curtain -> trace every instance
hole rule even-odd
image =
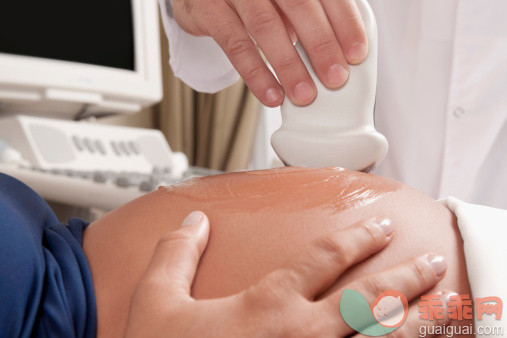
[[[165,135],[173,151],[181,151],[186,154],[191,165],[227,171],[245,170],[248,166],[255,139],[261,105],[242,81],[215,94],[197,93],[174,76],[168,63],[169,56],[167,38],[161,33],[161,40],[163,81],[164,98],[161,103],[154,108],[155,127],[159,128]]]

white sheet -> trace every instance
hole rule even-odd
[[[469,280],[474,299],[493,296],[500,297],[503,302],[507,304],[507,210],[498,209],[465,203],[457,199],[450,197],[440,201],[457,215],[458,224],[464,244],[464,250]],[[477,337],[490,337],[494,335],[481,334],[476,330],[482,328],[503,326],[503,333],[507,336],[507,313],[502,313],[501,320],[496,320],[494,316],[485,315],[482,321],[478,321],[474,310],[474,317]]]

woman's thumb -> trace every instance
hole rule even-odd
[[[207,216],[203,212],[195,211],[191,213],[182,221],[180,229],[166,233],[160,240],[155,249],[146,277],[160,279],[166,290],[166,296],[173,298],[189,298],[191,287],[200,258],[204,251],[208,241],[210,228]]]

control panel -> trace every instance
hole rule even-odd
[[[214,170],[189,166],[186,156],[182,153],[172,152],[163,134],[159,130],[103,125],[87,122],[66,121],[28,116],[11,116],[0,119],[0,140],[4,156],[0,155],[0,171],[22,180],[45,198],[53,201],[86,207],[96,207],[106,209],[112,209],[155,189],[161,185],[171,185],[193,177],[206,176],[221,173]]]

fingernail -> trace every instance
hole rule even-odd
[[[366,56],[367,52],[367,48],[366,44],[359,42],[355,42],[349,49],[347,53],[347,58],[351,61],[356,61],[354,62],[362,61]]]
[[[451,297],[458,296],[458,295],[456,292],[447,290],[443,292],[442,293],[442,297],[441,297],[443,305],[446,307],[444,308],[448,308],[448,303],[451,299]]]
[[[306,82],[302,82],[298,84],[297,84],[294,89],[294,95],[298,101],[302,104],[306,104],[310,103],[313,99],[315,95],[315,91],[313,86],[310,83]]]
[[[271,88],[266,91],[265,98],[268,105],[275,105],[279,103],[282,96],[281,90],[279,90],[275,88]]]
[[[448,290],[443,291],[436,293],[439,294],[442,302],[443,311],[444,317],[444,321],[449,321],[450,319],[448,315],[449,311],[448,312],[449,306],[449,302],[451,301],[451,297],[458,296],[456,292]],[[461,300],[458,298],[453,300],[455,303],[450,305],[457,306],[455,305],[461,306]]]
[[[434,254],[429,254],[425,256],[427,260],[437,277],[442,277],[447,269],[447,265],[445,261],[444,257]]]
[[[186,226],[193,225],[200,223],[203,218],[203,216],[202,212],[198,211],[195,211],[191,213],[183,220],[182,225],[182,226]]]
[[[394,227],[391,220],[389,218],[381,217],[377,217],[368,221],[368,223],[377,226],[384,232],[387,237],[391,235],[394,231]]]
[[[343,66],[339,64],[335,64],[330,67],[327,73],[328,80],[329,86],[336,87],[340,86],[344,84],[348,78],[349,73]]]

